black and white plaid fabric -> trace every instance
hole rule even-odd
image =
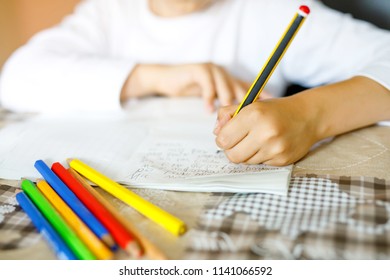
[[[20,248],[28,247],[40,240],[41,240],[41,235],[36,230],[30,219],[23,211],[18,204],[15,198],[15,194],[18,188],[6,185],[0,185],[0,251],[13,250]]]
[[[24,212],[19,206],[15,198],[15,194],[18,188],[4,183],[0,183],[0,253],[3,251],[9,251],[21,248],[25,248],[37,243],[42,237],[37,231],[26,214]],[[0,107],[0,128],[7,124],[22,121],[34,114],[15,114]],[[2,258],[2,254],[0,254],[0,259]]]
[[[260,193],[243,194],[214,193],[209,200],[204,202],[203,213],[199,218],[197,226],[188,232],[185,259],[390,259],[390,182],[370,177],[343,177],[310,175],[305,177],[295,177],[291,180],[288,197]],[[18,205],[15,199],[15,193],[18,188],[2,184],[0,188],[0,252],[31,247],[43,238],[37,232],[30,220]]]
[[[358,177],[318,177],[314,175],[304,177],[296,177],[291,179],[288,197],[260,193],[248,194],[215,194],[207,205],[204,213],[199,220],[198,228],[193,233],[187,252],[188,258],[218,258],[222,259],[233,258],[249,259],[254,258],[279,258],[297,259],[301,258],[320,259],[390,259],[390,201],[390,183],[376,178]]]

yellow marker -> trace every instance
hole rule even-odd
[[[60,214],[63,218],[75,232],[79,237],[97,258],[105,260],[113,258],[113,254],[93,233],[57,194],[46,181],[42,180],[37,180],[37,187],[51,203],[53,206]]]
[[[168,230],[175,235],[183,235],[186,231],[186,226],[184,222],[146,200],[102,174],[77,159],[74,159],[69,162],[69,166],[78,172],[92,182],[93,182],[106,191],[129,205],[142,214]]]
[[[309,7],[303,5],[299,7],[298,11],[290,23],[285,32],[278,43],[265,64],[259,73],[257,77],[249,89],[246,95],[238,107],[233,116],[233,117],[237,115],[241,109],[250,104],[254,102],[258,97],[264,88],[283,56],[297,33],[304,22],[310,11]]]

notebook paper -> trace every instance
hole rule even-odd
[[[163,126],[154,129],[149,133],[147,138],[133,155],[132,161],[138,163],[128,168],[128,174],[124,176],[122,183],[131,182],[135,186],[158,188],[162,186],[166,189],[188,191],[238,192],[255,192],[260,191],[270,193],[286,194],[287,186],[291,171],[291,166],[281,168],[263,165],[247,165],[230,163],[223,152],[218,152],[213,135],[209,132],[205,126],[195,123],[189,124],[176,124],[175,128]]]
[[[191,117],[178,117],[171,114],[159,114],[142,119],[139,109],[135,114],[126,114],[103,116],[80,115],[74,116],[39,116],[27,121],[12,124],[0,129],[0,177],[4,179],[20,179],[21,177],[35,179],[41,177],[33,166],[35,161],[40,158],[50,165],[58,161],[65,165],[68,158],[78,158],[107,176],[119,182],[133,187],[152,188],[182,191],[222,192],[264,192],[286,195],[292,167],[279,168],[262,165],[238,165],[229,162],[223,152],[218,153],[215,138],[212,132],[215,122],[215,116]]]

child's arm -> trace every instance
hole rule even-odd
[[[390,119],[390,91],[378,83],[366,77],[357,76],[348,80],[338,83],[311,89],[290,97],[275,99],[271,99],[254,103],[243,108],[237,116],[231,119],[235,110],[233,106],[221,109],[219,113],[217,124],[215,131],[217,145],[224,150],[227,156],[232,162],[253,164],[262,163],[280,166],[296,162],[306,155],[312,145],[319,140],[373,124],[379,121]]]
[[[132,98],[158,94],[159,95],[176,97],[179,96],[200,96],[204,99],[206,110],[211,111],[215,110],[214,102],[217,98],[222,106],[232,105],[235,100],[241,100],[244,96],[249,85],[233,77],[221,67],[211,63],[203,64],[169,65],[147,65],[145,64],[137,65],[129,76],[122,89],[121,98],[122,101]]]
[[[2,72],[0,87],[0,102],[4,107],[16,111],[113,111],[121,109],[122,102],[129,98],[155,94],[170,96],[194,95],[203,96],[207,107],[212,111],[214,102],[217,98],[223,105],[231,104],[234,99],[241,99],[247,88],[242,82],[237,80],[220,67],[212,64],[183,65],[173,66],[142,65],[136,66],[142,58],[121,49],[128,46],[127,41],[137,46],[138,35],[133,26],[126,19],[138,18],[138,5],[143,1],[129,1],[93,0],[82,2],[73,14],[65,18],[62,23],[37,35],[26,45],[15,52],[6,63]],[[125,28],[129,23],[129,34]]]
[[[247,89],[248,85],[234,78],[221,67],[210,63],[186,65],[137,65],[137,55],[128,55],[120,49],[126,40],[134,41],[134,45],[137,46],[137,34],[131,33],[132,26],[129,27],[129,34],[123,33],[123,26],[129,23],[124,18],[138,18],[138,1],[127,1],[93,0],[82,2],[73,14],[64,19],[62,23],[37,35],[26,45],[15,52],[7,62],[2,72],[0,87],[0,101],[3,107],[16,111],[113,111],[121,109],[122,102],[130,98],[156,94],[168,96],[180,96],[191,95],[202,96],[209,110],[214,110],[214,102],[217,98],[222,105],[230,105],[235,100],[241,100]],[[134,6],[131,10],[127,5]]]

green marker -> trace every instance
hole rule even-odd
[[[77,257],[82,260],[95,260],[96,258],[93,254],[84,244],[78,237],[75,233],[67,224],[63,219],[43,195],[37,188],[34,183],[28,180],[23,180],[21,186],[24,191],[34,203],[41,212],[47,219],[54,228]]]

